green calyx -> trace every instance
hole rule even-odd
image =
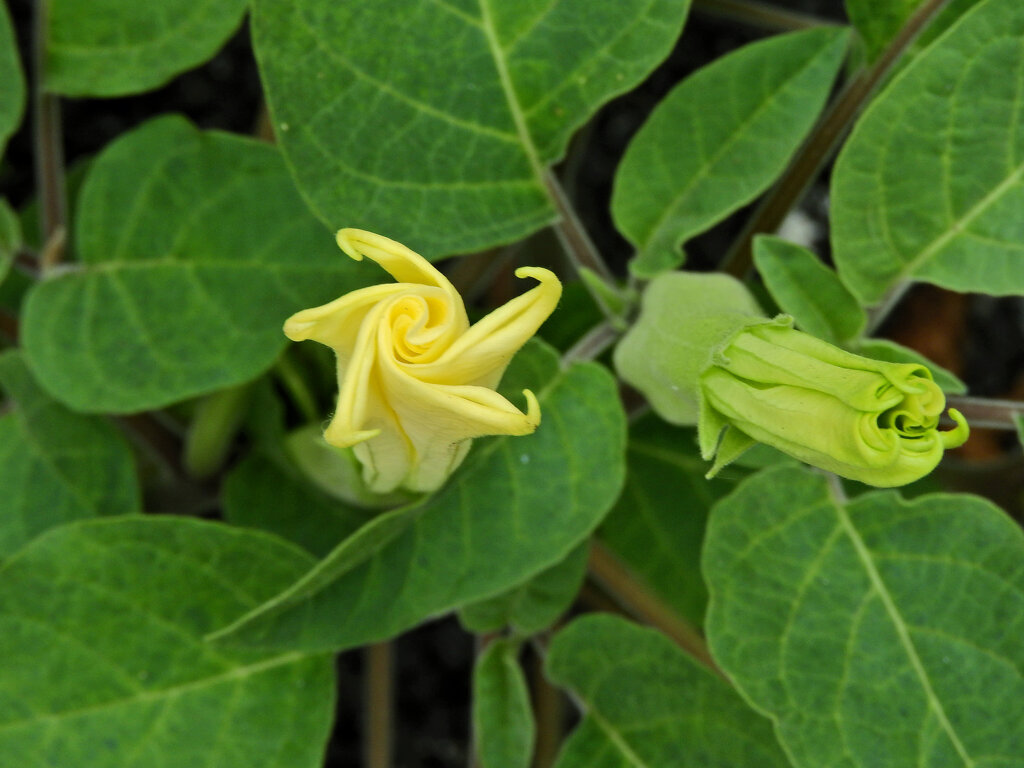
[[[956,428],[940,433],[938,424],[946,399],[926,367],[911,363],[887,363],[853,354],[792,328],[792,317],[765,318],[740,282],[723,276],[675,273],[657,278],[647,289],[640,319],[616,350],[615,363],[623,378],[646,395],[657,413],[674,424],[697,424],[702,456],[715,460],[710,477],[759,440],[798,459],[845,477],[881,487],[903,485],[924,476],[938,464],[945,449],[962,445],[970,431],[961,413],[950,409]]]

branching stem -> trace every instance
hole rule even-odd
[[[907,48],[911,45],[918,35],[950,0],[926,0],[907,22],[874,64],[851,80],[819,121],[815,129],[800,149],[779,181],[761,202],[723,263],[722,271],[742,279],[752,266],[752,240],[756,234],[776,231],[789,211],[800,202],[806,190],[845,137],[857,116]]]

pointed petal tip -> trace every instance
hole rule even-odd
[[[949,449],[956,448],[964,444],[968,439],[970,435],[970,429],[966,419],[961,412],[954,408],[950,408],[947,412],[956,425],[954,429],[939,433],[944,449]]]
[[[532,391],[524,388],[523,393],[527,401],[527,409],[526,418],[528,423],[535,429],[541,424],[541,414],[538,400]]]
[[[360,237],[367,234],[372,234],[362,230],[351,228],[343,228],[336,233],[336,241],[340,249],[351,258],[357,261],[362,261],[364,257],[358,248],[356,244]]]

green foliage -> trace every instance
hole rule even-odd
[[[511,590],[492,598],[465,606],[459,610],[459,618],[464,627],[470,631],[478,633],[497,632],[508,626],[521,635],[536,634],[552,625],[570,606],[575,599],[585,575],[589,550],[586,543],[571,551],[564,559]]]
[[[247,5],[246,0],[163,0],[156,6],[131,0],[48,0],[46,87],[53,92],[71,96],[122,96],[156,88],[176,75],[205,61],[215,53],[240,24]]]
[[[531,437],[494,438],[476,445],[463,466],[442,490],[414,505],[379,516],[340,545],[295,585],[218,635],[225,642],[311,650],[340,649],[392,636],[429,616],[502,593],[565,558],[595,528],[620,492],[623,474],[624,419],[611,376],[596,364],[579,364],[556,374],[554,353],[539,344],[526,349],[527,359],[520,367],[545,367],[555,377],[537,391],[545,421]]]
[[[995,294],[1024,293],[1024,259],[1020,253],[1024,224],[1019,212],[1024,202],[1024,131],[1017,116],[1022,107],[1024,51],[1018,42],[1024,33],[1024,5],[1016,0],[985,0],[909,65],[866,111],[840,155],[832,181],[834,255],[840,275],[863,304],[875,303],[905,280],[922,280],[960,291],[982,291]]]
[[[477,661],[473,677],[473,727],[481,768],[530,768],[535,731],[528,691],[522,670],[517,660],[519,644],[508,640],[496,640],[489,645]]]
[[[113,519],[65,525],[36,540],[0,568],[0,721],[0,753],[10,765],[71,766],[78,768],[134,768],[139,765],[184,768],[210,764],[222,768],[318,768],[329,732],[334,694],[331,660],[292,652],[269,653],[215,648],[203,642],[204,634],[268,598],[309,566],[309,558],[269,537],[201,521],[166,518]]]
[[[846,0],[847,15],[863,40],[869,62],[873,62],[889,44],[917,8],[922,4],[922,0]]]
[[[703,565],[711,594],[707,625],[709,641],[716,660],[754,707],[775,719],[777,732],[796,768],[840,765],[882,768],[888,766],[1021,765],[1024,723],[1019,714],[1024,695],[1024,650],[1019,641],[1024,624],[1024,538],[1018,525],[987,501],[967,495],[934,494],[906,503],[894,491],[870,493],[848,502],[835,494],[826,478],[800,468],[785,467],[764,472],[747,481],[714,509],[708,528]]]
[[[201,133],[178,116],[154,120],[111,144],[93,165],[80,197],[76,241],[81,266],[36,284],[27,297],[23,330],[25,351],[42,385],[56,397],[79,411],[129,412],[152,408],[250,380],[270,366],[287,342],[280,327],[290,312],[324,302],[380,276],[370,265],[359,266],[338,251],[329,234],[305,210],[276,151],[265,144],[223,133]]]
[[[866,315],[855,299],[841,282],[835,272],[823,263],[815,254],[803,247],[774,237],[761,235],[754,239],[754,262],[770,294],[783,311],[793,316],[800,329],[834,344],[840,344],[859,335],[866,324]]]
[[[25,84],[18,55],[16,43],[5,3],[0,2],[0,81],[3,85],[0,89],[0,157],[2,157],[7,140],[20,124],[25,103]]]
[[[302,547],[318,557],[326,556],[336,545],[355,532],[373,516],[369,511],[356,508],[331,498],[302,479],[294,469],[290,471],[258,452],[246,458],[230,471],[223,485],[222,500],[225,518],[234,525],[269,531]]]
[[[417,0],[382,0],[371,3],[339,3],[334,0],[253,0],[253,22],[255,46],[277,134],[297,182],[319,216],[333,227],[354,226],[382,232],[430,257],[475,250],[521,238],[555,219],[556,212],[545,182],[545,167],[561,158],[569,137],[604,101],[638,83],[672,47],[688,10],[689,0],[629,0],[595,4],[586,0],[421,2]],[[580,34],[581,19],[586,19],[586,34]]]
[[[9,351],[0,354],[0,387],[10,398],[11,411],[0,417],[0,559],[5,558],[48,529],[73,520],[101,515],[117,515],[139,511],[140,496],[131,449],[120,433],[102,417],[77,415],[53,400],[38,387],[19,352]]]
[[[0,283],[2,283],[10,268],[16,254],[22,243],[20,223],[16,215],[5,200],[0,197]]]
[[[700,552],[708,513],[715,501],[731,489],[733,483],[720,477],[710,481],[704,479],[708,464],[700,458],[695,431],[668,425],[651,414],[631,425],[627,456],[627,480],[622,496],[600,528],[600,537],[628,567],[645,581],[665,603],[695,625],[703,624],[707,594],[700,568]]]
[[[676,766],[701,766],[705,768],[734,768],[738,766],[784,768],[789,765],[774,739],[768,722],[747,708],[725,682],[702,668],[659,633],[609,615],[597,614],[580,618],[557,635],[551,645],[546,667],[551,680],[572,690],[585,706],[584,720],[565,744],[556,768],[670,768]]]
[[[632,273],[647,278],[682,263],[681,243],[708,228],[759,194],[779,175],[813,123],[824,104],[847,47],[848,33],[840,28],[821,28],[777,37],[751,44],[712,63],[682,83],[664,99],[632,142],[616,176],[612,212],[618,227],[639,251],[631,266]]]

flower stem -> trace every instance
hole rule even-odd
[[[568,350],[564,354],[562,358],[562,366],[567,366],[574,362],[594,360],[615,343],[621,332],[612,321],[603,321],[592,328],[585,334]]]
[[[873,65],[848,82],[841,94],[827,110],[777,183],[761,202],[723,263],[722,270],[742,279],[752,266],[752,240],[756,234],[776,231],[790,210],[800,202],[806,190],[845,137],[857,116],[905,51],[927,25],[950,0],[927,0],[911,17]]]

